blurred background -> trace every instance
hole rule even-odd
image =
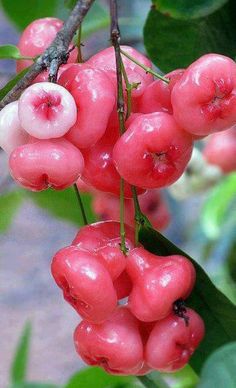
[[[69,244],[76,233],[80,216],[75,195],[70,190],[56,195],[50,192],[41,194],[32,194],[16,188],[9,175],[6,155],[0,151],[0,311],[0,329],[1,335],[0,358],[0,387],[7,387],[9,371],[18,339],[27,320],[32,323],[32,340],[28,376],[30,380],[51,382],[57,384],[62,384],[83,365],[75,352],[72,339],[72,333],[79,321],[77,314],[63,301],[61,293],[51,278],[50,263],[53,254],[62,247]],[[194,174],[199,174],[198,162],[194,162],[191,174],[194,179],[181,186],[183,193],[179,198],[175,191],[166,191],[165,196],[171,210],[171,222],[164,234],[202,264],[218,287],[224,291],[232,301],[236,302],[235,277],[235,199],[235,176],[221,176],[206,185],[204,176],[196,183]],[[17,44],[21,30],[28,22],[25,18],[32,18],[31,11],[38,18],[46,15],[47,6],[41,3],[41,10],[34,8],[34,0],[21,3],[2,1],[0,12],[0,45],[9,44]],[[145,54],[143,40],[143,29],[150,7],[150,0],[134,0],[132,1],[119,1],[119,10],[122,39],[123,44],[132,45]],[[85,59],[94,53],[109,45],[109,17],[106,1],[100,1],[93,10],[93,14],[87,18],[83,28],[83,54]],[[0,60],[0,88],[15,74],[15,61]],[[57,7],[49,14],[65,19],[69,11],[59,0]],[[86,197],[85,201],[90,207],[90,198]],[[31,9],[27,12],[24,8],[24,3]],[[192,190],[185,189],[193,184]]]

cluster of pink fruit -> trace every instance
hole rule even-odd
[[[90,365],[98,365],[104,368],[108,373],[140,375],[148,373],[153,369],[168,372],[174,371],[184,366],[204,336],[204,323],[198,314],[192,310],[183,307],[183,300],[187,298],[192,291],[195,281],[195,271],[193,266],[187,258],[177,255],[165,257],[153,255],[141,246],[134,247],[134,231],[130,227],[126,227],[126,246],[128,250],[126,258],[120,250],[120,224],[111,220],[86,226],[80,229],[71,245],[58,251],[52,260],[52,274],[57,284],[63,291],[64,297],[75,309],[83,319],[76,329],[74,335],[76,350],[85,362]],[[124,298],[128,298],[123,306],[118,302]]]
[[[152,66],[148,59],[131,47],[122,46],[124,68],[132,89],[131,100],[125,102],[126,113],[131,102],[132,111],[125,123],[127,130],[120,136],[116,103],[117,89],[115,55],[112,47],[105,49],[82,64],[76,63],[76,48],[70,52],[68,64],[60,67],[57,84],[47,82],[47,71],[39,75],[33,84],[24,91],[18,101],[9,104],[0,112],[0,145],[9,155],[9,165],[12,176],[22,186],[35,192],[52,187],[57,190],[66,188],[77,182],[79,187],[85,182],[96,193],[94,208],[105,218],[114,220],[95,224],[82,228],[71,245],[59,251],[52,261],[52,273],[58,285],[63,289],[64,297],[78,312],[84,320],[75,331],[75,343],[79,354],[90,365],[98,364],[110,373],[127,374],[144,374],[153,369],[164,371],[172,371],[184,366],[204,335],[204,325],[198,314],[182,305],[194,286],[195,272],[192,263],[183,256],[162,257],[151,254],[141,246],[134,247],[134,230],[126,226],[126,237],[127,257],[121,252],[119,230],[117,199],[110,194],[119,196],[121,176],[125,180],[126,222],[133,225],[134,212],[130,200],[132,196],[131,185],[136,186],[139,195],[151,189],[141,204],[142,210],[156,216],[158,220],[154,225],[161,229],[167,225],[169,218],[168,210],[156,189],[171,185],[182,175],[190,159],[194,141],[207,135],[233,127],[236,123],[236,63],[223,55],[209,54],[200,58],[185,70],[179,69],[167,74],[165,80],[155,80],[148,70]],[[22,56],[35,56],[42,53],[52,41],[62,24],[58,19],[48,18],[35,21],[26,28],[20,40],[19,46]],[[235,129],[229,129],[232,139],[227,143],[231,151],[224,155],[223,163],[228,157],[226,172],[235,170]],[[21,70],[31,63],[27,60],[20,60],[17,68]],[[127,297],[126,305],[118,306],[118,301]]]

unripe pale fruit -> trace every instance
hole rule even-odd
[[[151,332],[145,348],[145,360],[148,366],[161,372],[173,372],[185,366],[188,362],[191,356],[202,340],[204,336],[205,330],[203,321],[199,315],[193,310],[187,309],[186,314],[189,318],[188,327],[183,318],[177,316],[172,313],[169,316],[162,320],[157,322]]]
[[[118,172],[127,182],[133,185],[147,189],[164,187],[173,183],[181,176],[191,156],[192,150],[192,141],[191,136],[182,130],[176,123],[172,116],[167,113],[160,112],[138,116],[132,123],[116,143],[113,150],[113,159]]]
[[[217,165],[224,173],[228,173],[232,172],[236,170],[236,126],[225,131],[218,133],[212,134],[209,138],[203,151],[203,155],[209,164]]]
[[[27,143],[29,135],[22,127],[19,120],[18,113],[18,101],[10,103],[3,108],[0,112],[0,146],[6,153],[10,153],[17,147],[26,143]]]
[[[84,163],[83,157],[80,151],[65,139],[57,139],[45,140],[31,139],[32,142],[16,148],[10,155],[9,164],[11,174],[14,179],[22,186],[33,191],[40,191],[52,187],[57,190],[60,190],[70,186],[76,181],[83,171]]]
[[[102,71],[86,64],[75,64],[67,70],[63,72],[58,81],[60,85],[64,86],[71,93],[75,100],[77,106],[78,112],[77,120],[75,124],[68,133],[66,137],[79,148],[85,148],[93,145],[104,135],[107,125],[109,117],[115,105],[116,97],[115,88],[107,75]]]
[[[40,82],[42,83],[37,83],[31,86],[24,91],[19,100],[19,117],[22,127],[32,136],[39,139],[48,139],[61,137],[66,134],[76,121],[77,115],[77,110],[75,102],[71,94],[66,89],[59,85],[47,82]]]
[[[128,78],[130,84],[135,83],[140,83],[137,88],[132,90],[132,95],[134,98],[139,96],[143,93],[145,89],[153,80],[153,76],[149,73],[147,73],[139,66],[122,54],[122,58],[123,62]],[[116,88],[116,69],[115,52],[113,47],[109,47],[101,51],[90,58],[87,63],[93,66],[106,72],[112,81]],[[152,65],[149,59],[135,49],[129,46],[121,46],[121,49],[147,67],[151,68]]]
[[[103,265],[98,262],[92,253],[81,249],[75,246],[71,246],[62,249],[56,253],[53,259],[51,267],[53,277],[58,285],[63,291],[65,300],[70,303],[81,316],[83,318],[90,322],[101,322],[108,318],[116,306],[117,298],[110,275]]]
[[[82,321],[75,330],[74,337],[75,346],[78,353],[85,362],[90,365],[97,365],[103,368],[107,373],[125,375],[135,375],[143,367],[143,346],[139,330],[139,325],[137,319],[133,317],[129,310],[125,307],[120,306],[116,310],[105,322],[99,325],[91,324],[85,321]]]
[[[180,79],[184,72],[184,69],[177,69],[165,75],[165,78],[169,79],[169,84],[159,79],[154,81],[146,87],[141,97],[136,101],[136,105],[134,106],[134,110],[138,112],[145,113],[162,112],[166,112],[172,114],[171,93],[174,86],[176,82]]]
[[[63,25],[63,21],[56,18],[48,17],[46,18],[38,19],[29,24],[23,32],[20,38],[19,42],[18,47],[22,56],[27,56],[34,57],[42,54],[45,50],[52,42],[56,36],[57,32],[61,29]],[[17,72],[21,71],[27,67],[32,65],[33,61],[31,60],[18,60],[17,63]],[[77,62],[77,48],[74,48],[70,53],[68,61],[71,62]],[[73,47],[70,45],[69,50]]]
[[[200,136],[206,136],[211,133],[227,129],[236,123],[236,63],[231,59],[222,55],[216,54],[208,54],[203,56],[189,66],[185,71],[183,75],[175,85],[172,91],[171,99],[174,117],[177,122],[183,129],[192,134]]]
[[[135,248],[128,254],[126,270],[131,279],[133,286],[132,290],[130,294],[128,303],[131,311],[139,320],[146,322],[150,322],[163,319],[172,311],[173,303],[179,299],[185,299],[189,295],[193,288],[195,281],[195,270],[191,262],[183,256],[178,255],[166,256],[156,256],[142,248]]]

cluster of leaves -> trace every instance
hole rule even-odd
[[[234,59],[236,55],[236,28],[234,18],[236,8],[236,4],[234,0],[152,0],[153,6],[147,18],[144,30],[144,43],[149,56],[156,65],[164,72],[168,72],[176,68],[181,68],[185,67],[202,55],[210,52],[214,52],[229,56]]]

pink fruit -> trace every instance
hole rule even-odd
[[[224,173],[228,173],[232,172],[236,170],[236,127],[234,127],[222,132],[213,134],[210,136],[208,141],[203,151],[203,154],[208,163],[215,165],[221,168]]]
[[[203,56],[189,66],[180,79],[175,85],[173,89],[171,99],[174,117],[179,125],[188,132],[195,135],[208,135],[213,132],[221,131],[230,127],[236,123],[236,64],[232,59],[218,54],[208,54]]]
[[[191,136],[184,132],[175,122],[172,116],[167,113],[160,112],[138,116],[116,143],[113,150],[113,159],[119,174],[130,184],[147,189],[163,187],[171,184],[177,180],[182,174],[191,156],[192,150],[192,141]]]
[[[130,83],[140,83],[137,88],[138,89],[133,89],[132,94],[133,97],[137,97],[141,95],[144,91],[147,86],[153,81],[153,76],[150,74],[145,72],[142,68],[126,57],[127,56],[122,55],[124,66]],[[93,66],[106,72],[112,81],[115,87],[116,85],[116,66],[114,49],[112,46],[101,51],[90,58],[87,63]],[[152,67],[150,60],[133,48],[128,46],[121,46],[121,49],[134,58],[143,64],[147,67]]]
[[[132,289],[132,284],[130,279],[126,271],[123,271],[121,274],[113,283],[115,289],[117,294],[117,298],[120,299],[118,300],[128,297]]]
[[[79,148],[84,148],[89,147],[96,143],[103,135],[106,129],[109,117],[115,105],[116,93],[113,84],[104,72],[86,64],[75,64],[63,73],[58,80],[59,84],[63,86],[70,91],[76,102],[78,113],[77,121],[76,122],[67,135],[68,139]]]
[[[18,101],[14,102],[10,103],[3,108],[0,113],[0,146],[6,153],[10,153],[17,147],[28,142],[28,135],[22,127],[19,120],[18,113]]]
[[[145,359],[149,367],[162,372],[173,372],[185,366],[188,362],[191,356],[202,340],[205,332],[204,324],[200,316],[193,310],[187,308],[187,314],[189,318],[189,322],[188,327],[183,319],[171,313],[169,316],[162,320],[157,322],[152,330],[146,345],[145,352]]]
[[[33,80],[32,84],[42,82],[47,82],[48,80],[49,74],[48,70],[46,70],[42,72]],[[68,63],[64,65],[59,66],[57,78],[58,79],[63,72],[68,69],[74,64],[72,63]]]
[[[86,183],[81,179],[83,178],[78,178],[77,182],[76,183],[77,187],[80,192],[88,193],[92,193],[97,191],[90,185]]]
[[[92,147],[87,149],[83,150],[83,154],[85,162],[85,167],[84,172],[82,178],[85,182],[92,186],[96,189],[104,192],[108,192],[113,194],[119,196],[120,192],[120,176],[115,168],[112,156],[113,148],[115,142],[118,137],[116,129],[108,128],[106,132],[100,141]],[[130,185],[125,182],[125,188],[124,190],[126,198],[132,198],[132,193]],[[138,191],[139,194],[143,192],[140,188]]]
[[[120,306],[115,311],[104,323],[97,325],[82,321],[75,330],[74,337],[75,346],[78,353],[85,362],[90,365],[97,365],[101,367],[107,372],[113,374],[129,375],[130,374],[134,375],[143,367],[143,345],[139,331],[138,322],[132,315],[128,309]]]
[[[170,80],[169,84],[159,79],[154,81],[148,85],[141,96],[137,101],[135,107],[134,106],[135,111],[144,113],[163,112],[172,113],[171,94],[173,88],[176,82],[180,79],[184,72],[184,69],[177,69],[173,71],[164,76]]]
[[[81,174],[84,166],[84,163],[82,155],[80,151],[70,143],[64,139],[38,140],[31,139],[32,143],[17,147],[10,155],[9,164],[12,177],[22,186],[33,191],[40,191],[52,187],[57,190],[60,190],[70,186],[76,181]]]
[[[52,274],[57,284],[63,291],[65,300],[71,304],[82,317],[90,322],[101,322],[108,318],[116,306],[117,299],[111,278],[107,270],[95,259],[93,254],[87,251],[82,250],[75,246],[71,246],[62,249],[54,256],[51,267]]]
[[[56,36],[57,32],[62,28],[64,22],[59,19],[49,17],[47,18],[37,19],[27,26],[21,35],[20,40],[18,45],[20,52],[22,56],[27,56],[34,57],[42,54],[45,50],[52,42]],[[34,61],[25,59],[17,61],[17,72],[19,72],[31,65]],[[77,47],[71,51],[68,62],[77,62]],[[68,48],[71,49],[72,45]]]
[[[37,83],[31,86],[24,91],[19,100],[19,118],[22,126],[30,135],[39,139],[46,139],[62,137],[72,127],[76,120],[77,116],[77,111],[75,102],[71,94],[63,87],[53,83],[45,82]]]
[[[101,221],[103,222],[98,222],[82,227],[77,234],[72,243],[72,244],[77,246],[81,249],[89,250],[91,252],[96,252],[107,246],[114,247],[120,247],[120,223],[112,221]],[[132,249],[134,245],[134,230],[130,227],[126,225],[126,244],[128,248]]]
[[[139,196],[139,203],[142,211],[147,217],[153,226],[155,228],[161,230],[168,226],[170,219],[170,215],[169,210],[161,194],[158,190],[148,190],[147,192]],[[93,200],[92,204],[94,212],[103,220],[111,220],[120,221],[120,201],[118,197],[108,193],[100,192],[95,192],[93,196]],[[125,199],[125,223],[129,225],[134,226],[134,219],[135,215],[134,210],[134,204],[132,199]]]
[[[154,255],[143,248],[135,248],[128,254],[126,270],[131,279],[133,286],[132,290],[130,294],[128,303],[131,311],[139,320],[146,322],[150,322],[164,318],[172,311],[173,303],[179,299],[186,299],[192,290],[195,282],[195,270],[191,262],[183,256],[178,255],[166,256],[168,257]]]

